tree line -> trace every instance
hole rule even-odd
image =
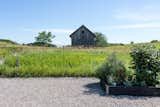
[[[43,46],[51,47],[55,47],[56,46],[52,44],[52,39],[53,39],[57,36],[54,35],[50,32],[42,31],[44,32],[40,32],[38,35],[38,36],[35,37],[35,42],[33,43],[28,44],[28,45]],[[96,41],[95,39],[96,43],[96,46],[100,47],[104,47],[108,45],[107,39],[105,35],[104,34],[99,32],[95,32],[94,34],[96,35]]]

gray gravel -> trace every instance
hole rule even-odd
[[[120,96],[104,96],[104,94],[101,90],[98,84],[99,80],[95,78],[69,78],[65,77],[67,78],[28,78],[30,79],[14,78],[10,79],[6,78],[0,78],[0,107],[160,107],[160,98],[158,97],[142,97]]]

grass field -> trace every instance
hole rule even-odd
[[[129,53],[132,46],[132,45],[119,46],[115,46],[100,48],[52,48],[36,47],[32,47],[16,45],[6,45],[2,44],[0,50],[0,58],[1,62],[4,62],[3,64],[1,63],[0,68],[0,72],[1,76],[14,77],[38,77],[59,76],[95,76],[95,72],[98,67],[106,60],[108,56],[114,52],[116,52],[119,59],[120,59],[125,62],[124,63],[129,68],[131,59]],[[160,43],[157,43],[153,45],[155,45],[159,48],[160,47]]]

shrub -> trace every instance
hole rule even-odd
[[[160,71],[160,51],[153,46],[151,45],[137,45],[139,46],[135,46],[132,50],[130,54],[132,58],[132,67],[135,71],[136,78],[135,79],[134,83],[136,83],[136,85],[145,86],[154,86],[159,83],[158,82],[157,78],[158,74]]]
[[[131,40],[130,44],[134,44],[133,40],[132,42]]]
[[[56,45],[48,43],[39,42],[36,42],[27,44],[29,46],[36,46],[49,47],[56,47]]]
[[[126,69],[123,62],[117,59],[117,57],[115,53],[114,53],[110,56],[109,56],[108,60],[101,65],[97,70],[97,77],[104,81],[105,81],[106,84],[111,85],[123,85],[123,83],[125,80],[127,76],[126,73]]]
[[[152,40],[151,43],[156,43],[160,41],[157,40]]]
[[[108,45],[107,39],[105,35],[99,32],[96,32],[94,33],[96,37],[95,43],[96,41],[96,46],[100,47],[104,47]]]

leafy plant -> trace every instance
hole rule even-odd
[[[114,53],[110,56],[109,56],[108,60],[105,60],[107,61],[103,63],[97,70],[97,77],[106,82],[106,84],[111,85],[116,85],[114,84],[119,85],[123,85],[123,83],[125,80],[127,76],[126,73],[126,69],[123,62],[117,59],[117,57],[115,53]]]
[[[132,50],[130,54],[132,58],[132,67],[136,72],[135,71],[136,78],[135,82],[139,84],[136,85],[145,86],[154,86],[160,82],[157,79],[158,74],[160,71],[160,50],[156,49],[156,47],[151,45],[137,45],[139,46],[135,46]]]

